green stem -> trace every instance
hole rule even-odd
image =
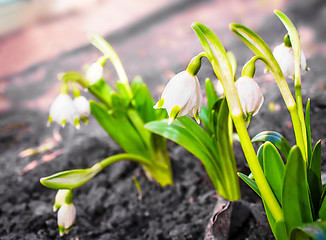
[[[282,210],[277,200],[266,179],[263,171],[260,165],[254,149],[251,143],[251,141],[246,128],[242,115],[238,116],[233,116],[233,120],[238,134],[239,136],[241,145],[248,163],[261,194],[262,198],[265,202],[273,216],[276,222],[284,220]]]
[[[98,163],[101,167],[101,169],[103,169],[109,165],[110,165],[117,162],[125,160],[132,161],[139,163],[146,166],[150,166],[154,164],[149,160],[145,158],[138,155],[123,153],[124,154],[119,154],[111,156],[105,159]]]
[[[261,193],[262,198],[266,203],[272,215],[276,222],[284,220],[282,210],[277,200],[266,179],[257,157],[249,136],[243,117],[243,113],[241,107],[237,91],[235,87],[232,67],[228,59],[224,48],[222,44],[215,34],[207,27],[199,23],[194,23],[192,26],[200,40],[207,55],[211,63],[216,76],[221,80],[228,103],[231,116],[235,125],[241,144],[243,150],[249,166],[254,176],[256,182]],[[207,40],[208,38],[209,40],[215,51],[212,50]]]
[[[95,46],[103,53],[105,58],[109,59],[112,63],[118,75],[120,81],[125,87],[130,98],[132,98],[132,93],[131,88],[129,84],[128,78],[126,74],[125,70],[121,62],[119,57],[113,48],[104,38],[99,35],[93,33],[89,33],[88,36],[90,42]]]

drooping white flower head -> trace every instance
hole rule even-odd
[[[274,48],[273,53],[273,54],[281,69],[283,73],[284,77],[292,77],[295,72],[295,64],[294,55],[292,47],[288,47],[283,43]],[[301,49],[300,60],[301,71],[303,71],[307,70],[306,58],[302,50]]]
[[[235,87],[236,87],[241,105],[242,110],[245,116],[247,117],[256,115],[260,109],[263,103],[264,99],[263,95],[258,85],[254,79],[250,77],[244,76],[238,79],[235,83]]]
[[[70,229],[74,223],[75,222],[76,214],[76,210],[74,205],[72,204],[74,203],[63,203],[60,208],[58,212],[57,219],[58,226],[59,228],[59,232],[60,236],[62,236],[70,231]]]
[[[59,189],[55,197],[55,201],[53,207],[53,211],[55,212],[60,208],[63,203],[64,205],[65,199],[70,190],[64,189]]]
[[[79,115],[76,108],[75,107],[73,101],[69,95],[67,94],[62,93],[57,96],[57,97],[52,104],[50,108],[50,114],[48,122],[48,126],[52,121],[58,122],[57,123],[62,125],[63,128],[68,121],[70,124],[74,124],[77,129],[80,127],[79,119]]]
[[[90,104],[88,100],[83,96],[80,96],[74,99],[74,101],[75,108],[76,108],[78,113],[79,113],[80,118],[84,123],[85,121],[87,122],[88,117],[90,114]]]
[[[94,62],[96,63],[91,64],[88,68],[85,74],[85,78],[88,80],[90,85],[92,85],[99,81],[102,78],[103,74],[103,66],[98,62]]]
[[[169,124],[171,124],[176,117],[180,117],[186,115],[188,115],[195,118],[199,124],[199,112],[200,112],[203,99],[199,82],[197,77],[192,75],[186,70],[181,72],[176,75],[169,81],[164,90],[160,99],[153,108],[165,108],[169,116]]]

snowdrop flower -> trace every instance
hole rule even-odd
[[[251,117],[257,114],[261,107],[263,103],[264,99],[263,95],[258,85],[254,79],[250,77],[244,76],[238,79],[235,83],[235,87],[236,87],[241,105],[242,110],[246,118],[250,120]]]
[[[73,198],[73,195],[71,190],[65,190],[61,189],[63,190],[59,190],[56,196],[55,201],[54,207],[57,205],[59,209],[57,217],[57,222],[60,236],[62,236],[70,231],[70,229],[74,223],[75,221],[76,215],[76,211],[75,207],[72,202]]]
[[[70,230],[75,221],[76,215],[76,210],[74,205],[72,204],[74,203],[67,204],[69,203],[63,203],[60,208],[58,212],[57,219],[58,226],[59,228],[59,232],[60,236],[64,236],[63,235],[68,233]]]
[[[48,122],[48,126],[53,121],[58,123],[62,125],[63,128],[65,126],[67,122],[74,124],[77,129],[80,127],[79,116],[79,115],[71,97],[67,94],[62,93],[57,96],[57,97],[52,104],[50,108],[50,113]]]
[[[273,54],[281,69],[283,73],[284,77],[293,77],[293,76],[295,72],[295,64],[294,55],[292,47],[288,47],[283,43],[274,48],[273,53]],[[308,69],[305,56],[302,50],[301,49],[300,60],[301,70],[303,71]]]
[[[88,68],[86,72],[85,77],[89,82],[90,85],[92,85],[96,83],[102,78],[103,74],[103,66],[98,62],[94,62],[96,63],[91,64]]]
[[[53,211],[56,212],[61,206],[65,201],[65,199],[67,195],[70,190],[64,189],[59,189],[55,197],[55,201],[53,207]]]
[[[199,114],[203,99],[199,82],[197,77],[191,74],[186,70],[181,72],[176,75],[169,81],[164,90],[160,99],[153,108],[165,108],[168,113],[169,117],[169,125],[178,117],[182,116],[187,115],[195,117],[196,120],[199,124]]]
[[[81,120],[85,123],[86,123],[90,114],[90,105],[88,100],[83,96],[78,96],[80,97],[76,97],[73,102],[74,102],[75,109],[76,108]]]

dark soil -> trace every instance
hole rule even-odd
[[[134,163],[122,162],[110,166],[81,188],[74,190],[74,202],[77,212],[76,222],[69,234],[62,238],[59,237],[55,213],[51,212],[56,191],[43,187],[39,182],[39,178],[64,170],[88,167],[108,156],[121,152],[120,148],[110,139],[92,117],[88,126],[82,126],[81,130],[77,131],[70,127],[63,129],[54,126],[46,128],[47,113],[38,110],[14,109],[0,115],[0,240],[23,239],[87,239],[119,240],[123,239],[184,240],[212,239],[218,235],[222,236],[215,239],[273,239],[261,202],[254,192],[241,182],[242,200],[225,207],[225,202],[216,193],[200,161],[181,147],[169,141],[168,146],[172,162],[174,185],[163,188],[157,184],[146,179],[140,166]],[[326,96],[325,92],[326,80],[326,56],[322,53],[317,53],[308,60],[311,71],[303,77],[303,95],[304,103],[309,96],[312,101],[311,116],[313,143],[322,138],[322,159],[325,161],[326,112]],[[265,101],[262,110],[250,125],[250,135],[253,136],[263,130],[275,130],[284,135],[292,144],[294,143],[289,114],[274,83],[263,81],[265,77],[261,77],[259,84],[265,89]],[[298,1],[289,7],[289,17],[297,21],[304,16],[302,21],[317,32],[319,41],[325,41],[324,25],[311,19],[303,13],[314,8],[323,20],[325,16],[325,3],[313,0],[308,5],[308,1]],[[41,145],[45,139],[52,137],[53,130],[58,130],[63,139],[52,149],[39,155],[22,158],[18,154],[25,149]],[[283,27],[267,19],[259,33],[273,45],[283,38],[275,39],[274,33]],[[239,41],[227,45],[240,60],[239,66],[249,59],[248,51]],[[244,160],[240,146],[235,143],[235,153],[237,160],[238,170],[248,174],[249,170]],[[141,187],[143,197],[140,201],[132,177],[137,177]],[[268,112],[268,105],[271,101],[281,106],[277,112]],[[34,160],[36,166],[22,175],[22,170]],[[53,69],[53,75],[63,70]],[[49,161],[56,153],[58,156]],[[208,64],[201,73],[208,69]],[[325,172],[325,162],[322,167]],[[145,81],[154,76],[150,75]]]

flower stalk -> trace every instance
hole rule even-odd
[[[264,175],[253,147],[245,124],[238,94],[234,82],[234,77],[231,65],[229,61],[224,48],[217,36],[207,27],[199,23],[193,23],[192,26],[200,40],[216,75],[221,82],[224,88],[224,92],[227,99],[232,119],[234,123],[240,139],[241,145],[256,182],[261,192],[262,196],[276,221],[283,221],[283,214],[280,206]],[[214,46],[214,51],[210,48]]]

